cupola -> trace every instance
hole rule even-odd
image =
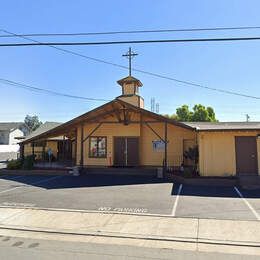
[[[122,95],[118,96],[117,98],[136,106],[142,108],[144,108],[144,102],[143,98],[139,95],[139,88],[143,86],[142,85],[141,81],[131,75],[132,70],[131,65],[132,57],[136,56],[138,54],[133,53],[129,47],[129,51],[124,56],[128,57],[129,61],[129,76],[128,76],[117,81],[117,83],[121,86],[122,90]]]

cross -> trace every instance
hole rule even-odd
[[[129,61],[129,76],[131,76],[132,68],[132,61],[133,57],[139,55],[136,53],[132,52],[131,47],[129,47],[129,49],[127,53],[122,55],[123,57],[127,57]]]

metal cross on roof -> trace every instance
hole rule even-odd
[[[136,53],[132,52],[131,47],[129,47],[129,49],[127,53],[122,55],[123,57],[127,57],[129,61],[129,76],[131,76],[132,66],[132,61],[133,57],[139,55]]]

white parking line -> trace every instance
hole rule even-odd
[[[182,188],[183,185],[181,183],[178,189],[177,195],[175,201],[172,211],[171,215],[174,216],[176,215],[176,211],[179,199],[179,198]]]
[[[29,184],[25,185],[24,185],[16,187],[2,191],[0,191],[0,194],[10,191],[11,191],[21,188],[28,186],[35,185],[42,183],[47,182],[51,180],[58,179],[56,178],[65,177],[63,176],[57,176],[49,178],[39,181],[35,182],[34,182],[28,185]]]
[[[260,217],[259,215],[256,211],[248,201],[248,200],[245,199],[243,195],[238,189],[235,185],[234,188],[235,190],[241,198],[245,203],[254,215],[258,221],[259,219],[260,221]]]

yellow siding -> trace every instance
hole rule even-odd
[[[57,141],[47,141],[45,151],[47,152],[49,148],[51,149],[55,158],[57,158],[58,149],[57,145]]]
[[[180,166],[183,160],[183,143],[184,139],[195,139],[195,132],[182,128],[169,124],[167,128],[168,128],[167,132],[168,138],[168,151],[167,162],[169,166]],[[142,135],[141,144],[141,165],[161,166],[163,162],[164,158],[164,151],[154,151],[152,145],[152,141],[161,140],[145,125],[143,125],[141,131]],[[151,123],[150,125],[160,136],[160,137],[164,139],[165,131],[165,123]]]
[[[201,132],[198,134],[199,148],[200,155],[199,156],[199,164],[200,174],[204,176],[234,176],[236,173],[236,167],[235,144],[235,136],[257,136],[257,131],[250,131],[246,132],[239,131],[229,132],[225,132]],[[259,165],[260,161],[260,143],[258,139],[258,162],[259,172],[260,174],[260,169]]]
[[[57,157],[57,141],[47,141],[45,151],[46,153],[49,148],[53,151],[52,152],[56,159]],[[33,152],[32,149],[31,143],[27,144],[25,144],[24,149],[24,156],[32,155]],[[36,147],[35,145],[34,149],[36,157],[36,159],[42,159],[42,157],[43,147]]]
[[[88,157],[89,149],[89,140],[87,140],[84,144],[84,165],[102,165],[106,166],[110,165],[110,159],[112,163],[113,161],[113,152],[114,154],[113,147],[113,137],[118,136],[132,136],[139,137],[140,135],[140,129],[139,124],[131,124],[126,126],[122,124],[103,124],[94,134],[93,132],[93,136],[106,136],[107,138],[107,158],[90,158]],[[89,124],[85,126],[84,127],[84,138],[98,125],[96,124]]]
[[[145,166],[161,166],[163,163],[164,155],[164,151],[153,151],[152,141],[160,140],[145,124],[135,123],[125,126],[124,124],[114,123],[107,123],[101,125],[99,129],[92,134],[92,136],[107,136],[107,158],[89,158],[89,140],[84,142],[84,160],[83,164],[87,166],[109,166],[111,161],[113,165],[114,146],[113,148],[114,137],[119,136],[128,136],[139,137],[140,159],[140,165]],[[183,143],[184,139],[192,139],[195,143],[196,136],[195,132],[183,128],[168,124],[168,166],[178,166],[182,163],[183,157]],[[151,127],[163,138],[164,138],[165,129],[164,128],[165,124],[160,122],[156,123],[150,123]],[[80,164],[81,148],[81,126],[78,126],[77,137],[77,164]],[[98,124],[94,123],[84,125],[84,139],[88,136]],[[139,120],[139,114],[130,116],[132,121]],[[145,118],[142,120],[147,120],[154,121],[154,119],[149,118]]]

